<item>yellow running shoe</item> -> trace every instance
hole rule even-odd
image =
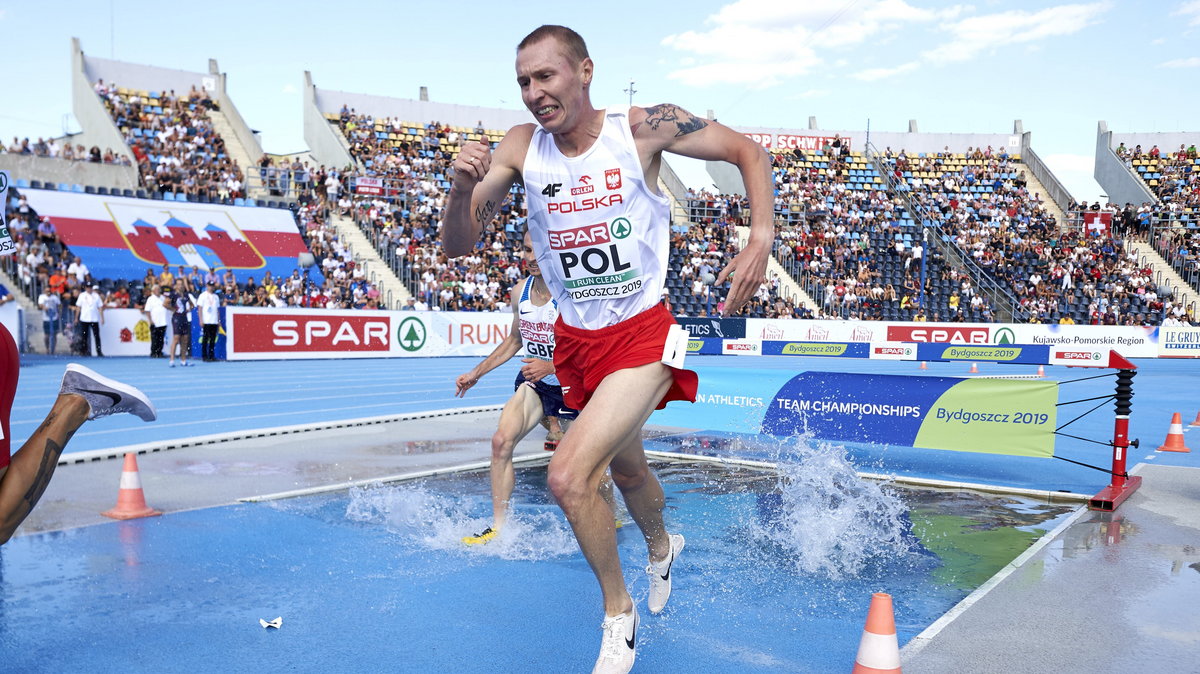
[[[478,545],[487,543],[497,536],[498,531],[489,526],[482,532],[473,536],[468,536],[461,539],[464,544],[469,545]]]

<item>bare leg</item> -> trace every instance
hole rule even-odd
[[[30,513],[44,492],[55,470],[59,456],[72,436],[86,420],[89,413],[89,404],[81,396],[68,394],[58,396],[49,414],[21,448],[12,457],[6,471],[0,473],[0,543],[8,541],[19,526]]]
[[[651,545],[652,556],[664,557],[669,545],[661,523],[661,489],[657,490],[659,506],[654,508],[653,489],[646,490],[645,478],[636,468],[641,446],[639,438],[642,426],[670,386],[671,378],[668,368],[659,362],[618,371],[605,378],[575,422],[569,428],[549,466],[550,486],[573,529],[580,546],[601,586],[606,614],[612,616],[628,612],[633,607],[623,579],[616,543],[612,512],[600,495],[599,485],[606,468],[619,454],[620,478],[613,476],[624,492],[627,487],[634,498],[626,503]]]
[[[507,403],[502,411],[497,430],[492,439],[492,452],[490,466],[491,487],[493,507],[493,529],[498,531],[505,522],[509,503],[514,486],[514,471],[512,463],[512,455],[516,444],[541,422],[542,414],[542,406],[539,396],[533,388],[521,384]]]
[[[628,511],[643,533],[647,546],[649,558],[653,561],[664,560],[670,551],[670,545],[662,515],[665,503],[664,493],[656,475],[648,468],[640,433],[628,441],[626,446],[613,460],[611,465],[612,481],[620,489]]]

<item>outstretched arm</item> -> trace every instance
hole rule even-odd
[[[503,202],[512,186],[520,179],[520,169],[532,130],[532,125],[520,125],[511,129],[493,153],[487,143],[471,142],[464,145],[452,165],[454,172],[453,181],[441,230],[442,245],[447,256],[453,258],[469,253]]]
[[[631,111],[631,122],[640,152],[646,157],[650,154],[665,151],[699,159],[730,162],[738,167],[750,201],[751,231],[748,244],[718,275],[717,284],[732,279],[723,312],[726,316],[734,314],[751,298],[765,278],[765,271],[774,238],[774,188],[770,160],[762,147],[742,134],[714,121],[698,117],[674,105],[663,104],[644,108],[636,108]]]
[[[458,376],[456,380],[456,397],[464,397],[467,390],[474,386],[480,378],[509,360],[522,348],[523,344],[519,329],[519,283],[510,292],[510,307],[512,311],[513,321],[509,334],[486,358],[468,372]]]

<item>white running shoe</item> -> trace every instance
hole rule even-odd
[[[593,674],[626,674],[632,669],[636,656],[636,639],[639,626],[639,616],[635,605],[629,613],[612,616],[606,616],[601,626],[603,633],[600,654],[594,665]]]
[[[664,609],[671,593],[672,586],[671,579],[671,567],[683,549],[685,544],[684,536],[680,534],[669,534],[670,548],[668,555],[662,560],[658,562],[652,562],[645,568],[650,580],[650,587],[647,603],[651,614],[658,614]]]
[[[72,363],[66,367],[59,394],[73,394],[81,396],[88,402],[90,409],[89,420],[120,413],[127,413],[135,415],[147,422],[155,420],[157,415],[153,403],[137,388],[102,376],[88,368],[78,364]]]

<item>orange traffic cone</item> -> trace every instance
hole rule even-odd
[[[1182,425],[1182,421],[1180,413],[1175,413],[1174,412],[1165,443],[1156,451],[1184,452],[1190,452],[1191,450],[1185,446],[1184,441]]]
[[[969,374],[977,374],[980,372],[979,371],[977,363],[972,363],[969,372]]]
[[[874,593],[872,598],[854,667],[853,674],[901,674],[899,647],[895,627],[892,598],[888,593]]]
[[[1198,410],[1197,415],[1195,420],[1188,425],[1191,427],[1196,427],[1200,426],[1200,410],[1199,412]]]
[[[1044,366],[1040,365],[1039,365],[1037,373],[1037,377],[1042,378],[1046,377]]]
[[[921,361],[919,367],[920,370],[928,370],[928,366],[926,361]],[[1200,415],[1198,415],[1198,418],[1200,418]]]
[[[122,520],[161,515],[161,511],[155,510],[147,506],[141,484],[135,453],[131,452],[125,454],[123,470],[120,481],[117,503],[113,509],[100,513],[104,516]]]

